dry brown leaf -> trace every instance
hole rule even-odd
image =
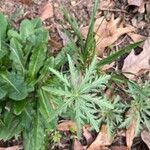
[[[150,132],[149,132],[145,130],[144,129],[141,133],[141,137],[144,142],[145,142],[149,149],[150,149]]]
[[[102,10],[107,8],[110,9],[108,8],[113,8],[113,7],[115,4],[113,0],[102,0],[100,3],[100,9]]]
[[[133,49],[129,55],[128,55],[124,61],[124,64],[122,70],[125,76],[130,79],[134,79],[135,75],[139,75],[137,74],[142,70],[149,70],[150,68],[150,63],[149,65],[150,59],[150,36],[144,43],[143,50],[139,55],[135,55],[134,52],[134,51]],[[132,74],[129,74],[130,73]]]
[[[132,145],[135,134],[136,123],[136,119],[133,119],[131,123],[127,129],[126,132],[126,143],[128,148],[130,149]]]
[[[84,149],[80,142],[76,139],[74,139],[73,150],[83,150]]]
[[[138,12],[143,13],[145,12],[145,4],[150,2],[148,1],[150,0],[128,0],[128,4],[131,5],[133,5],[139,7]]]
[[[135,42],[141,41],[146,39],[146,37],[139,34],[133,33],[134,32],[130,33],[132,32],[126,34]]]
[[[29,5],[34,1],[32,0],[21,0],[22,3]]]
[[[83,136],[85,137],[87,144],[88,145],[89,145],[93,142],[93,138],[91,134],[86,126],[83,126]]]
[[[54,48],[58,50],[61,50],[59,49],[63,46],[62,45],[61,43],[56,41],[57,40],[49,39],[49,42],[52,48]]]
[[[62,131],[68,131],[72,128],[76,130],[77,128],[76,124],[75,123],[75,122],[68,120],[67,120],[63,121],[63,122],[58,124],[57,126],[57,130]]]
[[[87,150],[102,150],[102,147],[109,145],[112,143],[112,139],[111,141],[109,137],[108,138],[107,129],[107,125],[102,125],[101,129],[95,140],[89,147]]]
[[[140,7],[142,5],[143,1],[144,0],[128,0],[128,4],[131,5],[137,6]]]
[[[108,46],[112,45],[120,36],[129,32],[131,32],[135,30],[135,28],[131,26],[127,25],[129,26],[124,27],[123,24],[123,23],[120,18],[114,19],[114,18],[113,14],[111,20],[107,22],[105,18],[103,17],[100,18],[96,20],[94,28],[94,32],[96,32],[96,33],[95,37],[97,46],[96,47],[96,51],[98,56],[102,56],[103,54],[104,49]],[[82,33],[84,37],[86,37],[88,32],[88,27],[85,27],[81,29],[81,33]]]
[[[11,146],[13,147],[1,148],[0,149],[1,150],[19,150],[19,146]]]
[[[49,2],[44,3],[39,9],[39,16],[41,19],[43,21],[51,17],[53,17],[53,12],[54,14],[53,10],[53,7],[51,2],[47,1]]]

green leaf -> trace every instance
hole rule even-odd
[[[4,98],[6,96],[7,92],[4,88],[3,90],[3,86],[2,88],[0,84],[0,99]]]
[[[38,28],[42,26],[42,23],[40,19],[38,18],[34,18],[36,19],[31,20],[31,22],[34,28]]]
[[[23,129],[21,123],[21,118],[19,117],[17,117],[10,112],[4,112],[6,113],[2,116],[3,118],[3,122],[4,123],[0,124],[1,131],[0,129],[0,140],[8,140],[15,136],[19,136],[19,135]]]
[[[23,42],[27,42],[26,41],[30,36],[34,35],[34,27],[32,23],[30,23],[32,22],[27,19],[26,19],[22,21],[20,25],[20,35]]]
[[[14,113],[15,115],[19,115],[23,112],[25,107],[27,103],[27,99],[20,101],[16,101],[14,104]]]
[[[8,31],[7,35],[8,33],[8,37],[9,39],[14,38],[18,40],[20,42],[21,41],[21,37],[19,33],[16,31],[12,29],[8,30]]]
[[[66,20],[70,25],[74,32],[77,36],[79,40],[81,46],[83,49],[84,44],[81,32],[80,33],[80,29],[76,20],[74,20],[76,19],[72,17],[67,10],[63,7],[62,6],[62,10],[64,17]]]
[[[27,95],[27,88],[25,83],[23,77],[17,74],[12,72],[10,74],[9,72],[6,74],[0,74],[1,78],[2,76],[3,81],[7,83],[7,87],[8,93],[9,98],[10,98],[17,101],[25,99]]]
[[[19,71],[23,74],[25,70],[24,65],[24,60],[23,56],[24,56],[22,48],[22,46],[18,41],[17,39],[13,38],[10,40],[10,49],[11,53],[10,54],[10,58],[13,62],[13,64],[15,68],[15,69]]]
[[[28,73],[30,78],[31,76],[31,79],[34,79],[42,66],[43,66],[45,58],[46,58],[46,54],[47,48],[45,44],[41,44],[39,45],[38,43],[37,47],[36,45],[32,51],[32,53],[29,65],[29,71]]]
[[[130,44],[127,46],[118,51],[103,59],[97,63],[97,67],[101,67],[102,66],[110,63],[114,61],[125,54],[129,52],[133,49],[137,47],[138,46],[144,42],[142,41],[132,44]]]
[[[7,20],[1,12],[0,14],[0,26],[1,24],[0,31],[0,43],[4,40],[6,36],[6,32],[7,30],[8,24]]]
[[[49,120],[51,118],[51,114],[56,112],[52,112],[52,109],[50,105],[50,98],[49,100],[45,92],[41,89],[38,91],[39,96],[39,100],[40,108],[39,108],[41,115],[42,113],[43,118],[45,118],[45,121]]]
[[[44,145],[45,147],[44,142],[45,136],[44,125],[43,125],[39,111],[37,109],[37,112],[35,116],[35,120],[34,118],[31,131],[24,131],[24,144],[23,142],[24,148],[26,150],[45,150]]]
[[[68,43],[65,47],[63,47],[56,57],[55,59],[55,63],[56,69],[58,69],[62,66],[67,62],[67,54],[69,54],[71,56],[75,53],[77,48],[74,42],[72,42]]]
[[[95,44],[94,32],[94,28],[95,18],[96,12],[98,8],[99,4],[99,0],[95,0],[94,3],[94,5],[90,21],[89,25],[88,34],[86,40],[84,49],[83,53],[84,61],[86,61],[86,58],[87,60],[89,53],[90,55],[90,51],[94,48],[95,48],[95,45],[92,44]]]

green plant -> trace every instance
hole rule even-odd
[[[129,81],[128,84],[128,88],[127,92],[131,98],[131,100],[130,104],[126,104],[128,110],[125,121],[122,123],[121,127],[128,127],[134,120],[135,126],[135,136],[140,133],[140,132],[144,125],[150,132],[150,124],[149,120],[150,114],[150,104],[149,106],[150,100],[150,95],[149,91],[150,87],[150,83],[148,82],[147,82],[144,84],[139,85],[133,82]]]
[[[120,102],[120,98],[118,96],[114,98],[110,101],[110,99],[106,98],[105,99],[105,100],[108,104],[104,106],[99,102],[99,109],[100,107],[98,115],[100,119],[100,124],[103,125],[101,124],[106,124],[107,126],[107,132],[109,136],[109,138],[111,138],[113,133],[114,133],[114,132],[119,126],[122,122],[123,121],[123,117],[122,115],[124,112],[126,107],[125,106],[125,105]]]
[[[13,29],[4,16],[0,13],[0,23],[2,26],[0,29],[0,92],[0,139],[7,140],[15,136],[16,137],[23,133],[23,142],[25,150],[39,150],[44,149],[44,141],[46,136],[46,132],[51,126],[46,122],[45,118],[46,114],[41,113],[42,110],[48,111],[45,108],[45,101],[42,101],[40,93],[41,85],[45,83],[48,75],[49,77],[48,67],[53,65],[53,57],[48,56],[47,48],[48,38],[48,33],[42,26],[42,22],[38,19],[28,20],[26,19],[21,22],[20,26],[19,31]],[[50,116],[50,111],[48,115]]]
[[[102,89],[107,86],[105,85],[111,77],[108,75],[102,75],[98,76],[96,73],[96,59],[95,57],[88,69],[86,69],[85,73],[83,73],[77,70],[77,69],[74,65],[70,57],[71,56],[68,56],[69,66],[69,74],[63,74],[57,71],[52,68],[49,68],[52,73],[56,75],[59,80],[61,84],[58,86],[57,84],[45,86],[42,87],[43,90],[49,92],[47,93],[52,94],[57,97],[54,99],[58,99],[59,96],[59,98],[61,103],[57,106],[55,106],[55,112],[51,117],[49,121],[53,120],[56,117],[71,110],[72,112],[75,116],[75,120],[78,126],[79,131],[81,130],[82,126],[85,122],[87,122],[98,131],[99,129],[99,119],[96,114],[97,112],[98,114],[99,110],[98,104],[100,104],[100,106],[104,106],[108,104],[107,101],[103,100],[103,95]]]

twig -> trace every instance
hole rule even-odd
[[[127,13],[127,11],[126,10],[116,9],[103,8],[101,8],[100,11],[107,11],[118,12]]]

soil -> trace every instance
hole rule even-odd
[[[70,13],[75,17],[80,27],[87,26],[89,22],[90,16],[92,9],[93,4],[92,1],[94,0],[51,0],[53,6],[54,12],[54,13],[53,17],[49,18],[43,22],[44,26],[49,29],[50,37],[53,44],[51,51],[54,52],[60,50],[60,48],[62,44],[62,40],[60,36],[59,35],[57,28],[61,23],[63,20],[63,16],[60,10],[60,6],[63,5],[67,8]],[[110,11],[106,9],[98,9],[97,16],[95,17],[98,17],[107,13],[108,18],[113,13],[115,17],[121,17],[123,16],[124,21],[129,24],[133,26],[138,28],[137,33],[144,36],[148,37],[150,30],[150,6],[146,6],[145,11],[144,13],[139,13],[138,11],[138,7],[128,5],[127,0],[114,0],[115,5],[113,7],[112,5],[112,10]],[[2,12],[10,18],[14,26],[18,28],[19,27],[19,23],[25,18],[27,18],[31,19],[37,16],[39,16],[39,8],[48,0],[32,0],[34,1],[28,0],[1,0],[0,3],[0,12]],[[60,143],[52,146],[49,145],[49,149],[67,150],[72,149],[72,144],[73,142],[71,133],[65,132],[61,134],[63,138],[61,139]],[[123,36],[114,43],[116,49],[120,48],[131,42],[131,38]],[[17,144],[21,145],[21,144],[20,140],[17,141],[12,139],[12,140],[4,142],[5,141],[0,141],[0,147],[7,147],[12,146]],[[139,149],[141,149],[145,150],[148,149],[143,143],[141,139],[139,137],[136,141],[136,138],[135,141],[133,145],[133,149],[136,150],[140,147],[139,145],[145,146]],[[118,137],[112,146],[116,145],[125,146],[126,146],[126,144],[124,138],[126,137]],[[123,64],[123,60],[124,60],[126,56],[124,56],[117,62],[116,63],[118,68],[121,69]],[[85,144],[85,139],[83,138],[82,137],[81,143]],[[96,137],[96,134],[94,134],[94,137]]]

